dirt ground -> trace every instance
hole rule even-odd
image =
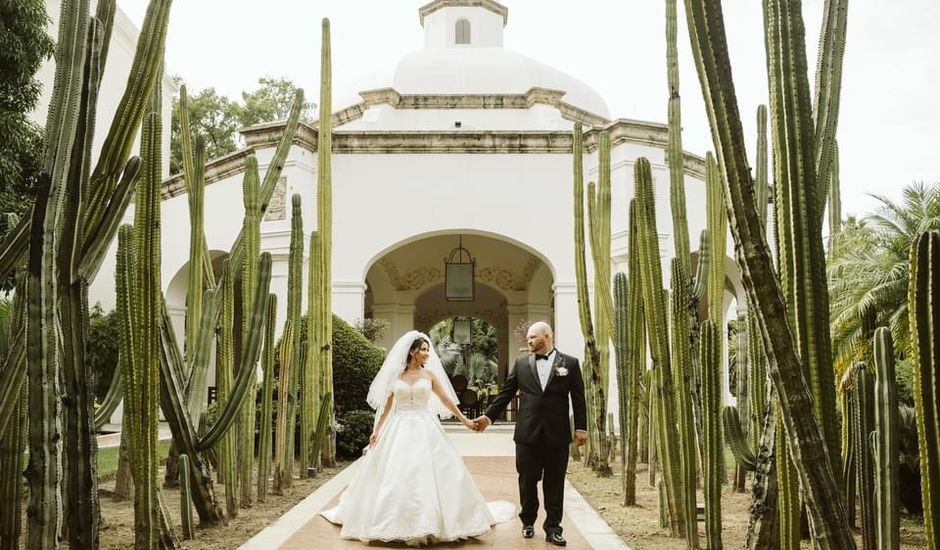
[[[659,528],[658,495],[656,489],[649,486],[647,465],[640,464],[637,468],[637,507],[623,507],[619,466],[614,467],[615,475],[609,478],[599,478],[590,470],[577,461],[571,461],[568,472],[568,479],[611,527],[633,550],[686,550],[685,540],[670,537],[667,529]],[[742,548],[745,539],[748,517],[748,509],[751,499],[750,493],[733,493],[729,486],[722,486],[722,541],[725,548]],[[917,517],[907,517],[901,516],[901,548],[905,550],[923,549],[927,547],[922,519]],[[700,546],[705,548],[704,524],[699,522]],[[802,548],[811,549],[813,545],[807,540],[803,540]],[[697,502],[702,503],[703,497],[699,490]],[[862,543],[856,532],[856,541]]]
[[[283,496],[267,495],[265,503],[254,502],[250,508],[241,508],[236,518],[228,520],[228,524],[220,527],[202,529],[197,527],[194,540],[181,542],[184,549],[215,550],[230,550],[238,547],[289,510],[344,468],[349,463],[341,463],[335,468],[327,468],[312,479],[294,479],[292,487],[286,490]],[[114,480],[107,480],[100,483],[101,523],[100,534],[101,550],[126,550],[133,547],[133,535],[134,514],[133,501],[118,500],[113,493]],[[170,512],[170,518],[180,536],[180,494],[178,489],[162,489],[163,497]],[[216,483],[215,490],[224,510],[224,490],[222,485]],[[198,523],[198,517],[193,509],[194,522]],[[160,480],[164,474],[161,468]]]

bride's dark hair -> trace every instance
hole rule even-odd
[[[430,343],[426,339],[422,337],[417,337],[412,343],[409,349],[405,362],[405,370],[410,362],[414,353],[419,350],[422,344],[427,344],[430,348]]]

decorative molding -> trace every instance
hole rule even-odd
[[[206,185],[244,172],[246,159],[255,153],[254,148],[249,147],[233,152],[213,160],[206,165],[204,180]],[[164,180],[162,184],[161,194],[163,201],[179,195],[185,194],[188,190],[183,174],[181,173]],[[283,125],[281,130],[283,134]]]
[[[275,186],[274,192],[262,219],[265,222],[286,220],[287,216],[286,200],[287,192],[287,177],[281,176]]]
[[[527,290],[531,283],[537,269],[542,263],[539,259],[533,256],[528,261],[523,268],[523,271],[521,279],[523,282],[517,290]]]
[[[405,276],[401,276],[393,261],[389,257],[381,258],[378,263],[384,270],[392,286],[398,291],[406,291],[417,290],[428,284],[441,280],[443,277],[442,271],[438,268],[428,267],[422,267],[408,272]]]
[[[417,329],[424,332],[428,331],[437,323],[445,319],[456,316],[469,316],[464,310],[457,308],[450,308],[448,309],[437,309],[421,311],[416,311],[414,317],[414,323]],[[484,320],[495,328],[499,334],[505,333],[508,329],[508,312],[504,309],[489,309],[475,310],[470,316]]]
[[[481,7],[502,16],[504,27],[508,21],[508,8],[493,0],[435,0],[419,8],[419,21],[423,28],[424,24],[424,18],[437,10],[448,7]]]

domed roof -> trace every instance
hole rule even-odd
[[[609,118],[609,111],[606,103],[600,95],[583,82],[565,73],[525,56],[501,47],[487,47],[453,48],[423,48],[412,52],[404,57],[394,69],[392,87],[401,94],[522,94],[534,87],[546,88],[565,92],[562,101],[601,117]]]

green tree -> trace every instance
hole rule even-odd
[[[907,303],[909,251],[914,238],[920,232],[932,229],[940,229],[940,183],[929,186],[922,183],[915,183],[903,188],[901,202],[895,202],[883,196],[875,196],[882,204],[876,212],[860,220],[848,218],[839,234],[832,241],[832,258],[828,267],[832,343],[837,374],[856,361],[870,361],[872,332],[879,326],[890,327],[897,351],[904,353],[909,349],[909,337]]]
[[[275,78],[269,76],[258,79],[259,87],[253,92],[241,92],[243,104],[239,110],[239,122],[244,126],[250,126],[263,123],[285,120],[288,118],[297,87],[292,81],[286,78]],[[301,121],[308,121],[312,119],[315,106],[310,102],[305,102],[301,116]]]
[[[54,42],[46,33],[46,26],[49,20],[44,2],[40,0],[2,0],[0,4],[0,20],[2,24],[0,35],[0,137],[0,212],[24,213],[31,204],[35,195],[34,189],[43,150],[42,129],[28,119],[28,114],[36,108],[41,91],[41,83],[34,78],[42,63],[53,54]]]
[[[215,89],[210,87],[189,96],[189,104],[191,125],[195,133],[205,138],[207,159],[214,159],[235,151],[238,147],[236,131],[239,127],[239,106],[228,98],[217,93]],[[181,109],[179,99],[175,98],[172,105],[170,170],[173,175],[182,171],[182,150],[180,140],[181,127],[179,114]],[[182,80],[176,77],[177,84]]]
[[[195,132],[205,138],[207,159],[211,160],[237,150],[240,145],[238,128],[287,119],[297,87],[293,82],[285,78],[261,77],[256,91],[242,93],[243,104],[217,93],[214,88],[207,88],[197,93],[191,92],[189,100],[191,124]],[[180,142],[179,99],[174,99],[171,128],[171,147],[170,170],[174,174],[182,171],[181,159],[182,155]],[[313,103],[305,102],[301,120],[311,120],[314,108]],[[178,75],[175,79],[178,85],[184,82]]]

